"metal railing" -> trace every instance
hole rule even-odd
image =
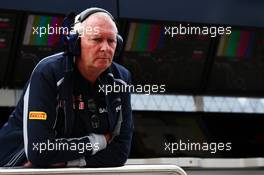
[[[121,167],[107,168],[58,168],[48,169],[30,168],[26,169],[18,168],[7,169],[5,168],[0,168],[0,175],[4,174],[7,175],[28,174],[43,175],[50,174],[48,175],[53,174],[59,175],[57,174],[74,175],[83,175],[87,174],[88,175],[92,174],[101,175],[112,175],[116,174],[121,175],[138,175],[142,174],[147,175],[167,175],[165,174],[174,175],[187,175],[185,171],[181,168],[175,165],[144,165],[140,164],[142,165],[126,165]]]

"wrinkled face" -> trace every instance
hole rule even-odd
[[[80,62],[84,68],[97,71],[102,72],[110,66],[112,62],[116,47],[117,42],[116,39],[117,33],[117,29],[115,24],[111,18],[107,14],[100,12],[90,15],[82,24],[83,28],[81,35],[81,51]]]

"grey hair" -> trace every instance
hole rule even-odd
[[[79,19],[80,15],[76,15],[75,20],[75,25],[73,27],[73,31],[78,33],[80,34],[84,34],[85,30],[84,24],[88,18],[87,18],[82,22],[79,21]],[[109,17],[106,13],[102,12],[97,12],[93,14],[99,13],[102,13],[107,15]],[[118,30],[116,24],[115,25],[118,33]],[[92,13],[91,15],[93,15]]]

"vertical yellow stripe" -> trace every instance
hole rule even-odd
[[[131,47],[131,51],[137,51],[137,45],[139,36],[140,28],[142,24],[140,23],[136,23],[135,26],[135,30],[133,38],[132,46]]]
[[[218,48],[217,52],[217,56],[224,56],[224,48],[225,48],[227,44],[226,45],[227,39],[226,41],[227,35],[222,35],[224,36],[221,36]]]
[[[130,23],[128,35],[128,38],[126,44],[125,51],[130,51],[132,48],[133,41],[135,33],[136,28],[136,24],[137,23],[133,22],[131,23]]]
[[[226,56],[227,49],[228,45],[228,40],[229,42],[230,35],[223,35],[220,40],[219,46],[217,52],[217,56]]]
[[[33,26],[34,17],[33,15],[29,15],[27,19],[27,23],[26,25],[24,37],[23,41],[23,45],[29,45],[30,43],[30,38],[33,33],[36,34],[37,30],[35,27],[33,30],[32,26]]]
[[[36,40],[39,36],[39,32],[38,34],[35,34],[31,33],[30,41],[30,45],[35,45],[36,44]],[[34,18],[32,27],[37,28],[39,27],[39,24],[40,16],[36,15],[34,15]]]

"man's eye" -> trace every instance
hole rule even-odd
[[[108,43],[111,44],[115,43],[117,41],[114,39],[108,39]]]
[[[93,38],[92,40],[96,42],[101,42],[101,38]]]

